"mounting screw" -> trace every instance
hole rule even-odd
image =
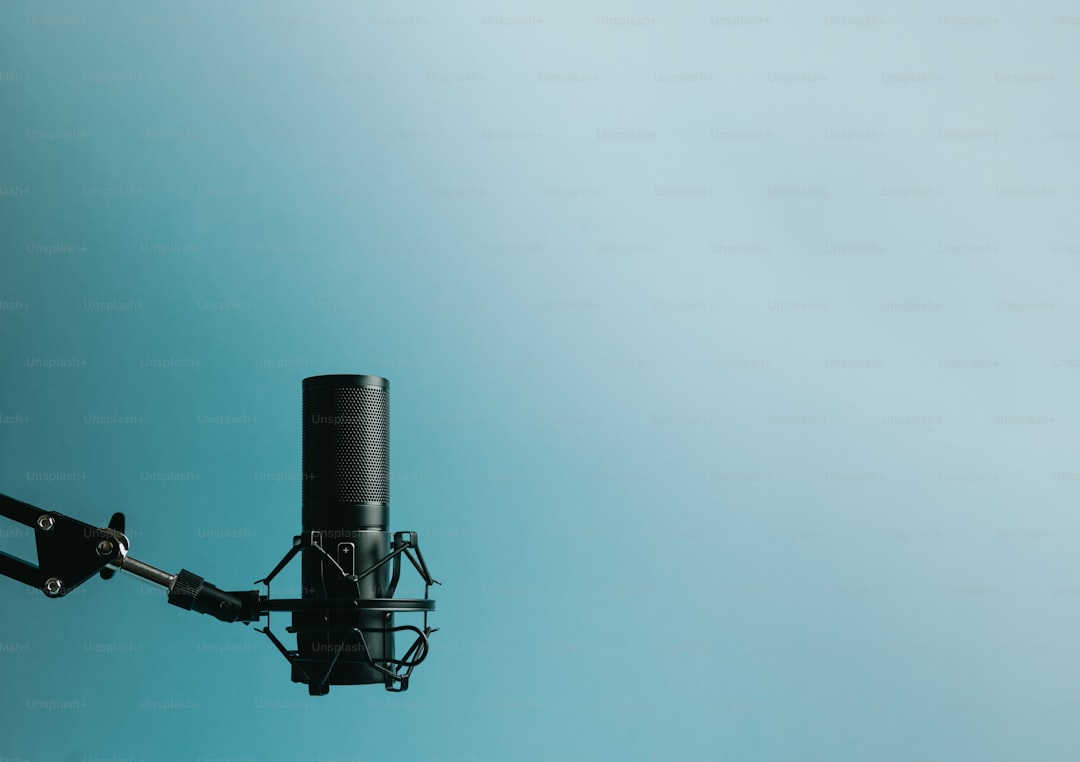
[[[63,588],[63,583],[59,578],[53,577],[47,580],[44,587],[44,590],[47,595],[54,596],[59,595]]]
[[[52,530],[55,524],[55,519],[50,515],[45,514],[39,517],[37,523],[38,527],[45,531],[49,531]]]
[[[113,542],[109,540],[101,540],[97,546],[97,553],[101,556],[107,556],[112,554],[115,548],[115,546]]]

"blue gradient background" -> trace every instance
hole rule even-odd
[[[98,524],[123,509],[137,558],[173,572],[185,566],[224,588],[242,589],[273,566],[299,528],[300,379],[322,373],[371,373],[391,378],[392,528],[417,530],[440,587],[432,653],[404,695],[357,687],[312,700],[262,635],[166,606],[162,593],[132,578],[91,582],[60,602],[11,581],[0,584],[0,760],[605,760],[797,762],[976,760],[1057,762],[1080,754],[1080,615],[1077,304],[1080,15],[1067,3],[869,3],[454,5],[420,3],[4,3],[0,21],[0,492]],[[33,551],[28,534],[5,522],[0,548]]]

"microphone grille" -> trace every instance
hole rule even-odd
[[[341,411],[344,419],[357,422],[336,427],[338,458],[358,464],[356,469],[342,469],[336,488],[335,499],[339,502],[388,502],[388,408],[385,390],[377,387],[339,388],[333,390],[335,408]]]
[[[304,390],[304,409],[303,443],[304,499],[340,503],[388,503],[388,391],[386,387],[353,382],[312,385]]]

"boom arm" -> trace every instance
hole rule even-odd
[[[0,573],[41,590],[50,598],[62,597],[97,573],[107,580],[118,570],[126,571],[168,589],[168,602],[185,609],[207,614],[226,622],[251,622],[260,619],[260,598],[259,591],[225,592],[207,583],[200,577],[186,570],[171,574],[137,560],[127,554],[130,543],[124,532],[124,514],[114,513],[108,527],[98,528],[56,512],[44,510],[0,493],[0,514],[34,530],[39,564],[35,565],[0,551]]]

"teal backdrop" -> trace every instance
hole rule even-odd
[[[0,579],[0,761],[311,760],[766,762],[1073,762],[1080,753],[1080,517],[1077,171],[1080,167],[1080,12],[1066,3],[636,3],[44,2],[8,1],[0,14],[0,492],[102,526],[114,510],[126,512],[133,557],[170,571],[188,568],[225,589],[246,589],[276,563],[300,528],[301,378],[326,373],[370,373],[391,379],[391,527],[417,531],[439,587],[431,655],[402,695],[356,686],[311,699],[264,636],[166,605],[162,591],[131,577],[91,581],[60,601]],[[3,521],[0,550],[34,554],[30,533]]]

